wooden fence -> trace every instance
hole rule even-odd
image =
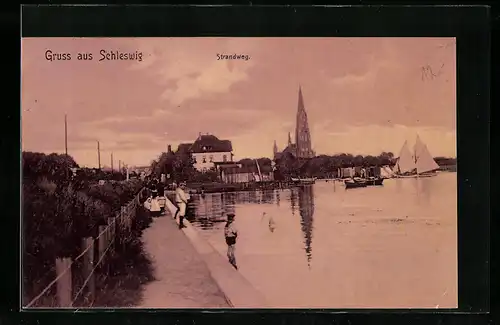
[[[91,307],[96,299],[96,274],[107,276],[110,272],[108,260],[117,250],[121,250],[131,237],[133,221],[136,216],[137,207],[141,204],[141,198],[145,189],[144,187],[131,201],[112,217],[107,218],[107,225],[100,226],[97,238],[89,237],[83,238],[81,242],[82,252],[75,258],[56,258],[55,263],[55,278],[35,297],[23,308],[46,307],[60,307],[64,308],[85,307]]]

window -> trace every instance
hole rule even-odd
[[[212,164],[213,160],[213,155],[210,155],[209,158],[209,160]]]
[[[203,156],[202,162],[205,163],[206,163],[206,156]]]
[[[223,162],[227,162],[227,155],[223,155]]]

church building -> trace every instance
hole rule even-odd
[[[273,150],[274,156],[274,160],[279,159],[283,154],[288,153],[292,154],[295,157],[301,159],[309,159],[314,157],[316,153],[312,150],[311,143],[311,137],[308,122],[307,114],[305,110],[304,102],[301,87],[299,86],[298,104],[298,108],[296,118],[295,143],[292,143],[291,135],[289,131],[288,136],[288,140],[287,147],[283,151],[279,152],[277,145],[275,140]]]

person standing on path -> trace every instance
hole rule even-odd
[[[185,190],[186,185],[183,181],[180,185],[176,190],[176,197],[177,209],[176,213],[174,217],[175,218],[179,215],[179,229],[183,228],[185,227],[183,223],[184,218],[185,216],[187,204],[187,200],[188,200]]]
[[[236,241],[238,234],[237,230],[234,224],[234,220],[235,214],[231,213],[230,212],[227,216],[227,222],[224,229],[224,233],[227,246],[228,244],[227,256],[229,260],[229,261],[233,266],[236,269],[238,269],[236,262],[235,253],[235,247]]]

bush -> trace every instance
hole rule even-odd
[[[76,165],[71,157],[65,155],[30,153],[23,153],[23,182],[22,186],[23,240],[23,273],[25,288],[29,291],[33,283],[53,269],[55,259],[59,257],[74,257],[80,253],[81,239],[85,237],[96,236],[100,225],[106,224],[107,218],[113,216],[136,195],[143,185],[141,181],[136,180],[124,181],[111,181],[101,186],[96,184],[86,183],[81,180],[76,181],[71,178],[72,172],[68,169]]]

